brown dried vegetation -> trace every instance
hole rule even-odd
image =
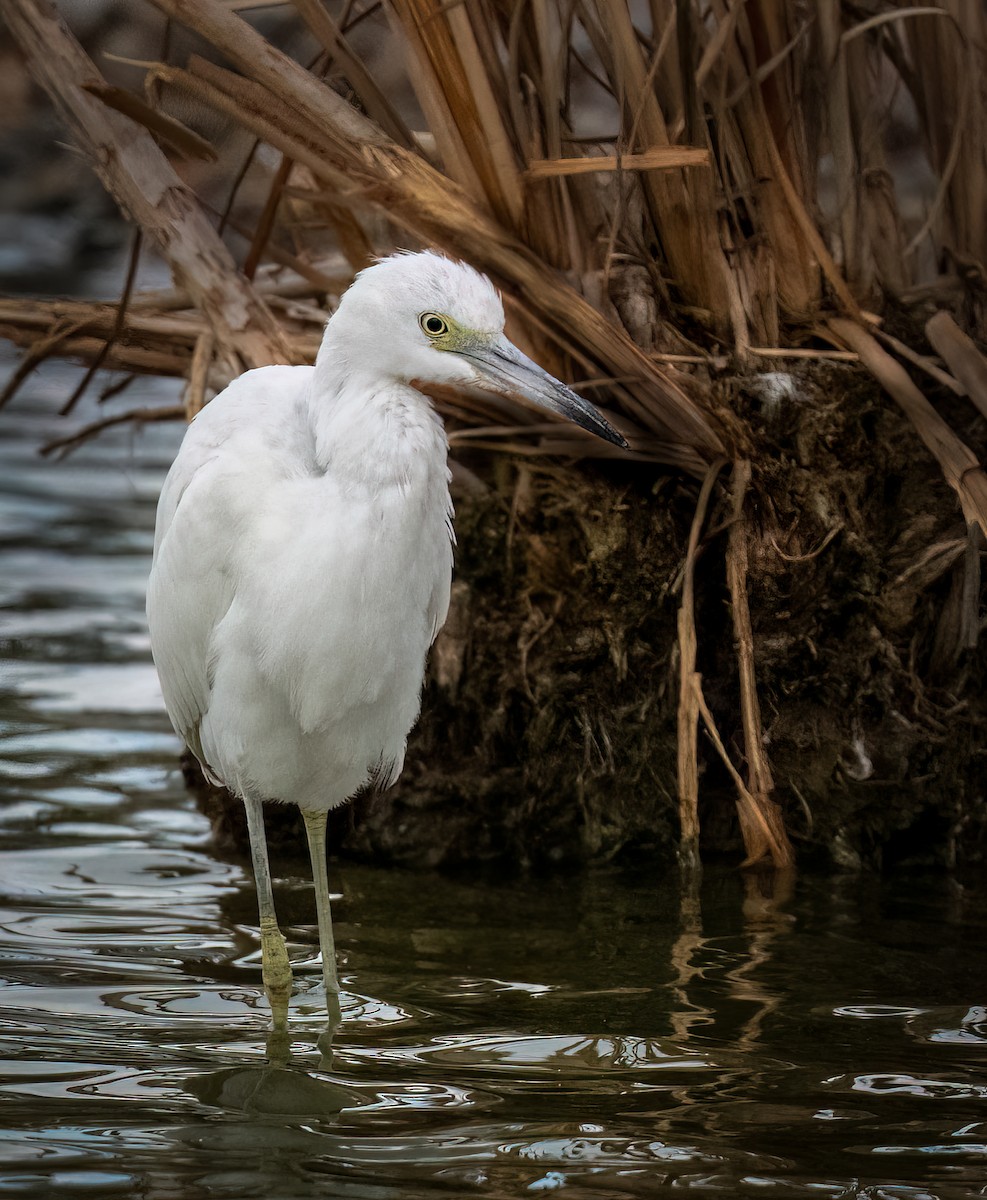
[[[122,370],[188,376],[185,414],[245,366],[312,358],[325,311],[358,268],[395,245],[433,244],[482,268],[505,291],[515,338],[594,393],[628,435],[632,453],[583,471],[545,465],[544,455],[615,457],[579,433],[481,395],[438,395],[460,466],[462,573],[449,628],[437,650],[429,716],[404,789],[364,818],[356,843],[397,854],[398,809],[465,798],[472,807],[431,858],[468,858],[463,842],[488,829],[480,854],[523,853],[537,824],[541,856],[611,854],[636,841],[666,842],[677,805],[682,861],[693,864],[717,817],[699,814],[700,730],[709,738],[708,771],[733,788],[747,861],[792,862],[790,836],[838,780],[882,779],[893,789],[921,769],[954,777],[935,756],[958,712],[970,739],[986,718],[966,699],[981,668],[983,532],[987,531],[984,324],[987,188],[987,16],[962,0],[919,3],[653,0],[637,7],[605,0],[390,0],[385,28],[374,4],[291,0],[298,57],[285,54],[251,25],[249,2],[150,0],[171,24],[197,35],[196,49],[143,65],[144,94],[107,83],[46,0],[5,0],[6,18],[36,79],[48,90],[104,184],[174,271],[173,292],[125,296],[121,305],[0,301],[0,333],[26,347],[25,370],[50,353]],[[244,167],[256,196],[223,218],[248,240],[238,264],[189,180],[213,158],[231,179],[236,169],[203,133],[206,114],[254,139]],[[822,822],[830,846],[844,845],[850,818],[833,799]],[[378,83],[382,40],[405,55],[406,73]],[[952,837],[983,797],[975,788],[946,820]],[[900,406],[877,414],[862,379],[876,381]],[[804,362],[781,386],[756,372]],[[167,409],[118,414],[110,420],[171,418]],[[902,828],[922,809],[899,801]],[[780,771],[789,827],[774,792]],[[826,663],[834,636],[849,639]]]

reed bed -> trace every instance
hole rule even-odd
[[[22,299],[0,302],[0,333],[26,349],[7,396],[45,355],[68,355],[116,370],[187,377],[184,406],[116,413],[105,423],[191,415],[234,374],[253,365],[312,359],[326,311],[357,269],[396,246],[431,244],[486,271],[504,292],[514,336],[610,411],[631,442],[632,455],[700,482],[680,608],[679,791],[683,861],[697,861],[698,727],[703,723],[734,780],[749,860],[793,861],[762,743],[747,587],[751,438],[709,384],[716,372],[754,370],[785,356],[858,360],[901,406],[954,490],[967,523],[987,532],[987,479],[978,456],[936,410],[926,385],[945,386],[987,412],[987,362],[983,354],[987,244],[987,18],[983,5],[769,0],[453,0],[293,1],[279,5],[281,48],[259,32],[250,0],[150,0],[167,32],[160,57],[132,66],[133,87],[111,84],[73,38],[49,0],[5,0],[5,17],[35,78],[47,90],[104,184],[173,271],[174,291],[123,297],[117,306]],[[698,672],[692,574],[712,500],[723,495],[733,521],[725,555],[738,660],[745,762],[736,766],[708,708]],[[606,454],[576,431],[540,423],[519,407],[476,395],[440,395],[453,439],[516,453]],[[935,353],[884,333],[881,314],[890,306],[914,315]],[[220,219],[192,184],[217,178],[238,182]],[[51,447],[62,450],[99,430],[94,425]],[[244,249],[235,258],[223,230],[237,229]],[[252,141],[247,155],[227,133],[235,128]]]

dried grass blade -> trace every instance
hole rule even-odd
[[[841,38],[844,44],[880,26],[893,21],[921,16],[948,17],[949,13],[939,6],[906,6],[894,10],[882,12],[861,21],[843,32]]]
[[[687,301],[706,309],[716,322],[725,324],[725,315],[731,311],[727,280],[729,270],[718,233],[712,182],[702,173],[690,177],[689,185],[676,173],[650,172],[640,178],[647,197],[651,219],[667,258],[670,269]],[[648,146],[666,146],[671,143],[668,126],[653,87],[648,87],[647,71],[629,9],[624,3],[606,5],[597,0],[597,26],[606,36],[613,79],[619,82],[623,95],[626,120],[640,130],[641,137]]]
[[[854,317],[860,317],[859,307],[827,248],[815,222],[789,176],[773,137],[768,137],[766,144],[777,182],[781,187],[790,211],[806,242],[811,249],[830,286],[844,311]]]
[[[313,34],[343,73],[370,116],[395,142],[409,149],[414,146],[414,139],[407,127],[360,58],[356,55],[339,26],[319,0],[291,0],[293,6],[306,23]]]
[[[517,227],[524,205],[515,153],[491,87],[487,69],[465,10],[460,6],[447,6],[437,0],[393,0],[391,7],[401,23],[417,65],[411,81],[432,125],[449,173],[477,200],[483,202],[507,227]]]
[[[680,828],[679,862],[686,870],[696,870],[699,865],[699,840],[700,826],[698,810],[699,781],[698,772],[698,722],[701,698],[701,677],[696,668],[698,645],[695,618],[694,572],[699,543],[713,489],[719,473],[727,463],[722,457],[712,464],[705,475],[692,521],[683,572],[682,598],[677,617],[679,663],[679,698],[677,716],[677,782]]]
[[[925,331],[930,342],[939,354],[947,363],[966,393],[983,415],[987,418],[987,358],[983,355],[969,336],[960,329],[951,315],[944,310],[937,313],[926,322]]]
[[[267,245],[272,235],[283,194],[283,190],[290,176],[293,165],[290,159],[283,157],[274,174],[264,205],[259,216],[247,254],[243,262],[243,272],[247,279],[253,280]]]
[[[290,57],[277,49],[241,18],[215,0],[150,0],[156,7],[180,23],[200,34],[208,42],[228,56],[240,69],[266,87],[272,97],[278,97],[328,137],[332,138],[341,152],[357,157],[357,147],[363,144],[375,144],[389,140],[376,124]]]
[[[327,178],[345,193],[348,183],[347,177],[335,168],[333,132],[330,125],[323,134],[299,119],[299,115],[277,95],[273,95],[263,84],[216,65],[196,55],[191,55],[186,69],[158,63],[152,69],[149,78],[174,86],[220,112],[232,117],[264,141],[281,151],[286,158],[303,163],[323,180]],[[348,188],[357,194],[356,186]]]
[[[445,6],[445,13],[460,60],[469,82],[473,103],[482,132],[491,170],[497,182],[497,189],[512,226],[517,226],[521,219],[523,210],[523,196],[516,149],[505,124],[489,75],[490,67],[478,44],[466,5]],[[481,175],[486,185],[487,175],[485,170]]]
[[[525,171],[526,178],[536,179],[624,170],[641,171],[697,167],[709,168],[712,164],[709,150],[698,147],[674,146],[657,146],[638,153],[589,157],[536,160],[529,163]]]
[[[726,564],[740,685],[741,711],[748,771],[749,794],[753,812],[740,808],[742,830],[748,852],[748,862],[756,862],[768,848],[775,867],[788,867],[794,864],[794,856],[778,805],[771,799],[774,783],[764,747],[764,737],[756,681],[754,642],[747,590],[749,528],[744,506],[751,470],[749,461],[743,460],[734,464],[731,486],[732,498],[732,520],[729,531]]]
[[[459,126],[457,116],[437,74],[425,31],[416,20],[409,0],[392,3],[389,8],[401,25],[408,54],[412,61],[409,66],[409,77],[436,146],[438,160],[446,174],[453,179],[478,203],[486,204],[486,193]],[[446,53],[452,57],[451,47]]]
[[[58,321],[44,337],[32,336],[34,329],[26,337],[22,335],[26,325],[30,329],[30,316],[26,322],[18,319],[22,317],[18,302],[0,300],[0,305],[17,307],[12,311],[9,307],[6,314],[0,311],[0,336],[17,345],[27,345],[28,349],[7,381],[0,396],[0,408],[4,407],[17,393],[27,378],[42,361],[57,353],[65,354],[64,345],[68,340],[77,336],[90,323],[86,317],[73,321]]]
[[[965,394],[963,386],[947,372],[942,370],[932,359],[917,352],[899,339],[876,327],[872,331],[873,336],[891,349],[897,354],[927,374],[938,383],[959,395]]]
[[[824,90],[826,109],[828,140],[835,168],[833,176],[836,193],[836,218],[839,226],[844,268],[851,285],[858,284],[862,273],[863,248],[861,244],[862,232],[859,216],[860,198],[858,193],[860,172],[858,166],[855,133],[852,122],[847,57],[841,40],[842,8],[825,0],[816,0],[816,19],[821,43],[823,66],[827,73]]]
[[[124,326],[140,259],[143,236],[139,226],[132,235],[132,242],[127,271],[112,330],[108,335],[104,348],[89,366],[74,390],[60,410],[59,416],[68,415],[88,388],[95,374],[107,357],[114,343],[119,337]]]
[[[205,395],[209,373],[215,349],[215,340],[211,331],[204,331],[196,342],[191,360],[187,385],[184,396],[184,408],[187,421],[191,421],[206,403]]]
[[[186,158],[215,162],[218,157],[216,150],[208,141],[173,117],[152,108],[136,95],[124,89],[112,86],[104,81],[93,81],[83,84],[84,90],[95,96],[108,106],[142,125],[150,132]]]
[[[65,457],[69,452],[108,428],[122,424],[131,423],[138,425],[151,422],[178,420],[185,418],[185,409],[183,405],[171,405],[148,408],[139,408],[108,416],[85,426],[68,435],[50,441],[41,447],[40,453],[46,456],[60,450],[59,457]]]
[[[983,5],[959,0],[945,0],[939,7],[950,18],[946,21],[935,19],[939,14],[922,15],[896,24],[893,34],[886,36],[900,73],[912,89],[932,161],[941,183],[921,235],[930,227],[937,231],[936,241],[982,263],[987,259],[987,223],[983,222],[987,204],[987,97],[984,90],[984,64],[987,51],[987,17]],[[915,5],[900,5],[900,9],[914,15]]]

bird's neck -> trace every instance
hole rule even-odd
[[[427,397],[405,382],[381,378],[335,357],[329,363],[320,355],[313,378],[309,401],[317,463],[324,472],[352,484],[394,482],[404,487],[435,471],[446,472],[447,445],[444,430]]]

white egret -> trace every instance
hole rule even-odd
[[[392,256],[361,272],[330,317],[315,366],[273,366],[247,371],[193,419],[160,495],[147,606],[152,649],[170,719],[211,778],[244,800],[259,906],[263,975],[276,1029],[285,1027],[292,976],[287,951],[276,921],[262,813],[263,800],[294,803],[304,816],[315,884],[319,937],[330,1027],[341,1019],[326,862],[326,813],[363,789],[393,785],[402,770],[408,733],[418,717],[426,655],[446,617],[450,591],[453,535],[446,439],[441,422],[413,381],[477,386],[527,398],[617,445],[627,444],[593,407],[522,354],[504,335],[503,306],[489,280],[466,266],[426,252]]]

